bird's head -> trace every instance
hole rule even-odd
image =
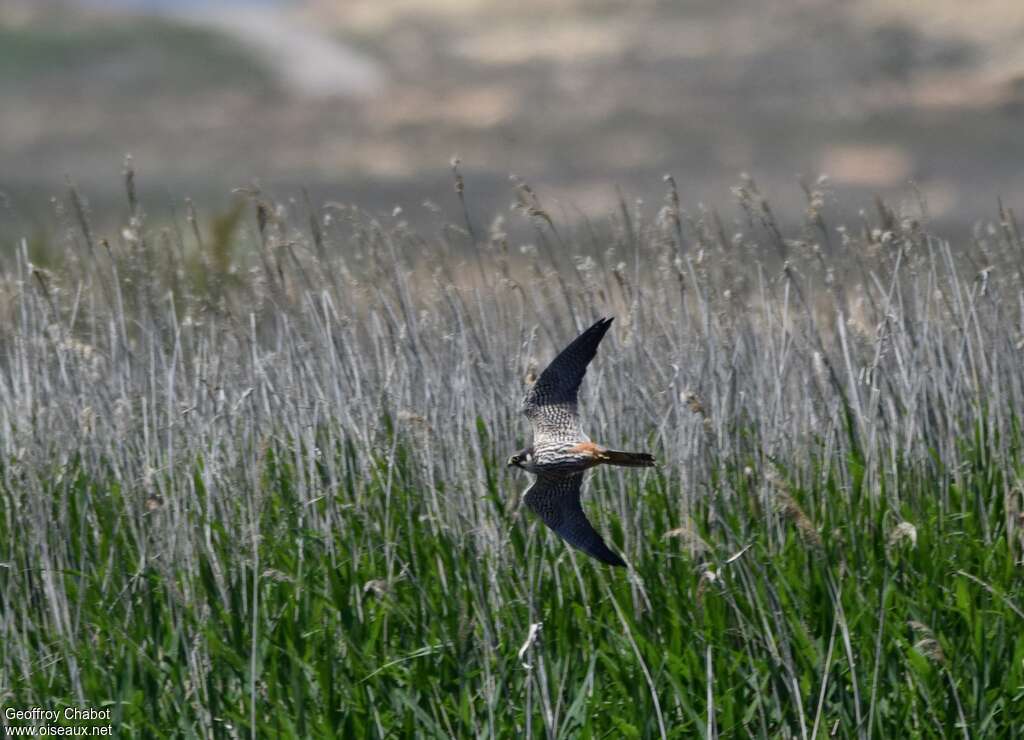
[[[529,447],[515,454],[508,459],[507,464],[508,467],[516,466],[517,467],[524,467],[533,462],[533,448]]]

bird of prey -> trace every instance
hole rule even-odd
[[[578,390],[587,368],[613,319],[599,320],[571,343],[550,363],[523,398],[522,410],[533,427],[533,444],[509,458],[507,465],[518,467],[536,475],[536,479],[525,495],[525,503],[549,527],[568,543],[606,564],[624,566],[624,561],[608,547],[585,516],[580,503],[581,488],[585,471],[600,464],[630,467],[650,467],[655,465],[654,457],[646,453],[611,450],[592,442],[582,430],[578,410]]]

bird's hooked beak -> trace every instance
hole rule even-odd
[[[507,462],[507,467],[511,467],[519,465],[520,460],[519,456],[516,455],[509,458]]]

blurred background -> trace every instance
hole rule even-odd
[[[78,184],[96,212],[123,203],[120,175],[124,154],[133,154],[141,193],[151,214],[191,196],[208,211],[228,207],[232,188],[257,184],[279,198],[307,187],[315,201],[342,201],[384,214],[399,205],[413,221],[436,211],[458,214],[448,162],[460,156],[471,210],[484,222],[513,200],[510,172],[530,182],[552,214],[598,216],[615,206],[619,194],[657,206],[664,195],[663,173],[675,174],[685,208],[727,207],[741,172],[749,173],[782,213],[803,207],[800,180],[829,175],[837,210],[871,208],[873,194],[910,208],[923,193],[932,222],[956,229],[995,215],[998,198],[1024,212],[1024,4],[1018,0],[843,0],[794,0],[779,4],[753,0],[336,0],[0,0],[0,231],[31,231],[53,221],[49,197],[63,194],[68,176]]]

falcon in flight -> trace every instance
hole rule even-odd
[[[509,458],[507,465],[518,467],[536,475],[536,479],[525,495],[525,503],[549,527],[568,543],[606,564],[624,566],[624,560],[610,549],[585,516],[580,503],[581,486],[586,469],[602,464],[630,467],[651,467],[656,463],[650,454],[611,450],[592,442],[582,430],[578,410],[578,390],[587,368],[613,319],[599,320],[567,346],[547,367],[526,394],[522,408],[533,429],[533,444]]]

